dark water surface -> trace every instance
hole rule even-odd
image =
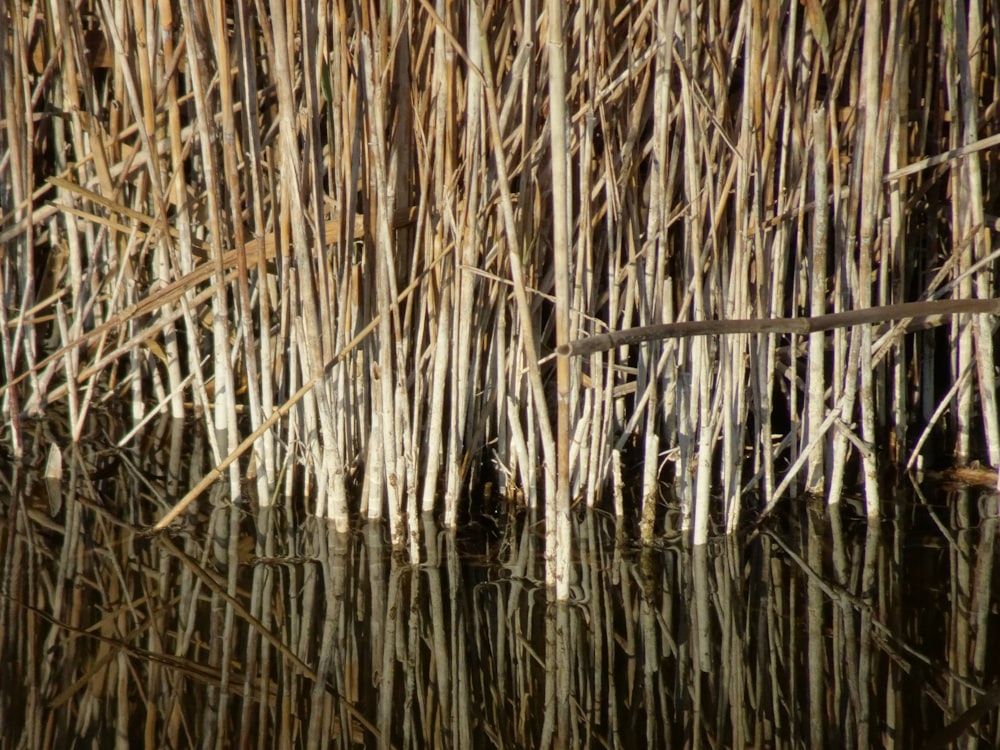
[[[997,496],[988,490],[909,487],[896,491],[885,520],[869,525],[848,507],[834,513],[804,502],[787,502],[766,526],[695,550],[674,542],[639,549],[631,526],[600,511],[576,512],[573,602],[556,606],[544,587],[542,525],[523,510],[498,532],[477,525],[450,535],[425,518],[419,564],[386,545],[382,526],[365,524],[342,536],[283,501],[270,510],[206,495],[171,532],[154,537],[138,534],[182,493],[157,452],[142,456],[112,450],[65,453],[61,481],[44,481],[45,450],[38,459],[0,469],[0,728],[3,748],[222,747],[505,747],[910,748],[914,747],[1000,747],[997,583]]]

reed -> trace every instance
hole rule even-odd
[[[847,486],[863,486],[869,514],[880,512],[879,465],[945,460],[1000,464],[1000,427],[994,390],[993,313],[974,308],[908,320],[866,318],[844,329],[773,330],[762,324],[949,299],[968,304],[995,297],[995,110],[997,34],[978,7],[931,4],[744,3],[498,3],[246,0],[227,4],[52,0],[35,4],[12,2],[0,16],[0,251],[3,438],[20,454],[24,417],[65,408],[76,441],[91,410],[115,403],[133,428],[158,411],[203,421],[216,472],[236,495],[249,474],[264,502],[307,489],[315,512],[345,529],[352,513],[388,518],[394,544],[419,537],[418,515],[433,510],[455,526],[468,491],[487,479],[512,500],[547,501],[552,584],[567,562],[569,504],[576,498],[593,505],[609,489],[624,513],[622,482],[637,477],[644,539],[654,537],[663,480],[672,480],[685,532],[702,544],[715,522],[737,529],[747,490],[759,489],[770,505],[787,489],[823,493],[835,504]],[[586,346],[589,339],[667,324],[715,325],[719,333]],[[730,321],[761,322],[760,329],[724,330]]]

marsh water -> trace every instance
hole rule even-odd
[[[23,463],[3,462],[0,472],[0,650],[0,746],[7,748],[593,747],[766,748],[1000,746],[997,640],[1000,636],[996,574],[997,495],[989,488],[908,483],[892,491],[884,520],[869,524],[850,503],[832,511],[815,502],[790,500],[763,525],[692,550],[670,531],[673,508],[664,500],[658,544],[639,547],[633,524],[600,509],[575,511],[572,601],[556,605],[544,585],[542,523],[527,509],[512,508],[500,518],[473,518],[454,534],[423,517],[419,560],[389,547],[382,524],[360,523],[343,535],[306,513],[304,498],[283,496],[270,508],[219,491],[207,495],[164,534],[143,532],[200,473],[188,458],[179,464],[170,440],[150,440],[127,450],[101,445],[99,432],[76,450],[39,427]]]

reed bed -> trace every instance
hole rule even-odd
[[[1000,466],[992,313],[978,307],[799,334],[762,329],[644,341],[581,353],[574,346],[609,332],[668,324],[805,318],[914,302],[993,299],[996,123],[998,29],[993,6],[942,3],[704,2],[455,3],[448,0],[218,3],[49,0],[8,4],[0,16],[0,204],[2,401],[6,441],[20,454],[24,417],[65,408],[77,441],[90,410],[114,403],[124,416],[121,441],[155,412],[203,421],[214,466],[192,492],[158,513],[164,525],[221,477],[235,498],[248,477],[265,504],[305,491],[315,512],[345,530],[352,514],[389,519],[392,543],[417,549],[420,512],[435,511],[456,525],[466,491],[489,480],[502,495],[548,508],[550,581],[566,588],[569,504],[610,496],[624,513],[623,484],[638,476],[643,538],[652,539],[662,481],[671,480],[684,532],[704,544],[713,519],[734,531],[748,490],[760,491],[769,508],[789,491],[810,490],[837,504],[846,486],[863,485],[868,513],[880,513],[879,467],[915,467],[926,458]]]

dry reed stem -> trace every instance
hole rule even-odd
[[[562,0],[548,0],[546,4],[548,87],[550,110],[550,145],[552,157],[552,262],[556,302],[555,319],[556,347],[568,346],[570,337],[570,258],[574,248],[570,232],[572,183],[568,169],[568,145],[566,101],[566,67],[564,50]],[[569,599],[569,555],[572,544],[570,533],[570,372],[571,361],[565,357],[557,359],[556,408],[556,495],[546,504],[547,556],[547,583],[555,588],[558,601]]]

